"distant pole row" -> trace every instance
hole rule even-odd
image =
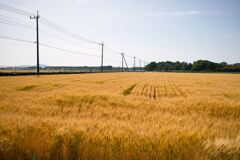
[[[49,47],[60,50],[60,49],[66,51],[71,52],[68,50],[59,48],[47,45],[41,44],[39,42],[39,23],[40,16],[38,11],[37,10],[37,14],[33,16],[30,16],[32,13],[22,10],[0,3],[0,9],[1,9],[18,14],[25,16],[28,16],[29,14],[30,18],[31,19],[35,19],[36,21],[36,42],[33,43],[36,43],[37,61],[37,73],[39,76],[40,72],[40,66],[39,59],[40,54],[39,49],[39,44],[44,46]],[[65,29],[42,17],[43,20],[40,20],[43,23],[56,30],[71,36],[72,37],[92,43],[97,44],[101,46],[101,65],[100,69],[102,73],[104,69],[104,42],[100,43],[81,37],[76,34],[72,33],[72,32]],[[129,70],[129,68],[125,57],[125,53],[120,53],[121,55],[122,73],[124,70],[124,62],[125,64],[128,72]],[[134,55],[133,60],[133,71],[136,71],[136,59],[137,59]],[[141,59],[139,59],[139,63],[140,69],[141,70],[142,66],[141,68],[142,63]],[[14,39],[12,38],[8,38],[8,37],[4,39]],[[144,66],[146,65],[144,60]],[[115,52],[116,54],[120,52]],[[72,53],[75,51],[71,51]]]
[[[37,56],[37,72],[38,76],[40,74],[39,57],[39,22],[38,24],[40,16],[39,15],[38,10],[37,12],[37,16],[30,16],[30,19],[36,19],[36,40]],[[104,42],[103,42],[98,45],[101,45],[101,72],[103,72],[104,63],[103,59],[104,61]],[[124,53],[121,53],[122,57],[122,72],[124,72],[124,62],[126,66],[128,71],[129,71],[129,68],[127,62],[125,58]],[[134,61],[134,66],[133,71],[136,71],[136,58],[135,56],[133,57]],[[141,68],[141,59],[139,59],[140,63],[140,70]],[[145,65],[145,60],[144,62],[144,67]]]

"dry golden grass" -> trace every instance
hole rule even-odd
[[[113,159],[126,160],[139,159],[143,160],[147,159],[180,160],[187,159],[191,160],[224,159],[240,160],[240,74],[212,74],[168,73],[107,73],[105,74],[61,75],[39,76],[0,77],[0,159],[75,159]]]

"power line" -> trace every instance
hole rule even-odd
[[[4,39],[16,41],[30,43],[35,43],[32,41],[26,40],[15,38],[4,36],[0,36],[0,39]]]
[[[3,2],[8,5],[9,5],[9,2],[11,6],[11,2],[12,3],[16,5],[24,8],[31,12],[36,12],[34,11],[33,10],[29,8],[24,4],[19,1],[16,2],[15,0],[2,0],[6,2]]]
[[[114,50],[108,47],[105,47],[105,49],[106,49],[112,53],[119,55],[122,55],[122,53]],[[130,56],[126,54],[124,54],[126,57],[133,58],[133,56]]]
[[[58,50],[74,54],[86,56],[92,56],[101,58],[100,57],[102,56],[88,54],[75,51],[68,50],[64,49],[49,45],[40,43],[39,45],[42,46],[49,48]],[[4,39],[17,41],[31,43],[35,43],[35,42],[27,40],[13,38],[4,36],[0,36],[0,39]],[[111,59],[112,58],[104,57],[106,60],[111,61],[117,63],[119,63],[119,61]]]
[[[69,40],[60,36],[58,36],[49,32],[45,30],[42,30],[41,28],[40,32],[55,38],[59,40],[61,40],[69,43],[72,44],[79,46],[79,44],[82,45],[81,43],[78,43],[74,41]],[[99,50],[99,49],[91,47],[81,46],[81,48],[83,48],[95,50]]]
[[[42,18],[41,22],[45,25],[60,32],[68,35],[77,39],[91,43],[100,45],[100,43],[96,41],[91,40],[78,35],[62,27],[47,19],[43,17]],[[21,15],[30,17],[28,16],[36,15],[33,13],[29,12],[19,9],[18,9],[14,7],[12,7],[8,5],[0,3],[0,9],[11,12]]]
[[[125,57],[134,58],[134,56],[125,55],[127,56]]]
[[[121,55],[121,52],[116,51],[110,48],[105,46],[105,50],[106,49],[112,53],[119,55]]]
[[[112,62],[117,63],[119,63],[119,61],[115,60],[112,59],[105,56],[104,55],[104,59],[105,59]]]
[[[18,9],[14,7],[12,7],[8,5],[1,3],[0,4],[0,9],[10,12],[24,16],[28,16],[28,17],[35,14],[32,14],[34,13],[29,12],[19,9]]]
[[[2,18],[0,18],[0,23],[2,23],[10,25],[24,28],[29,29],[36,29],[32,26],[28,25],[16,22]]]
[[[43,18],[39,21],[43,24],[59,32],[67,35],[76,39],[80,39],[79,40],[94,44],[100,45],[102,43],[100,43],[96,41],[91,40],[78,35],[62,27],[47,19],[43,17],[41,17]]]
[[[72,54],[76,54],[86,56],[97,57],[101,57],[101,56],[89,54],[83,53],[76,51],[69,50],[57,47],[45,44],[41,43],[38,45],[43,46],[49,48],[55,49],[58,50],[65,52],[72,53]]]
[[[9,22],[5,22],[0,20],[0,24],[1,23],[9,25],[23,28],[28,29],[32,29],[34,28],[30,28],[19,25],[10,23]]]
[[[116,54],[117,55],[122,55],[122,53],[114,50],[108,47],[105,47],[105,49],[106,49],[112,53]],[[124,54],[124,56],[131,58],[134,58],[134,56],[129,56],[128,54]]]
[[[79,39],[83,41],[90,42],[88,43],[100,44],[99,42],[91,40],[88,39],[80,36],[58,25],[47,19],[43,17],[42,18],[41,22],[45,25],[47,25],[47,26],[60,32],[68,35],[75,38]],[[14,13],[26,16],[36,15],[35,14],[13,7],[0,3],[0,9],[2,9],[10,12],[14,12]]]
[[[14,26],[17,27],[19,27],[27,29],[35,30],[35,28],[31,26],[20,23],[19,23],[12,21],[1,18],[0,19],[0,23],[1,23]],[[44,30],[40,30],[40,32],[53,37],[57,39],[61,39],[59,40],[70,42],[68,43],[73,44],[74,42],[71,41],[63,38],[59,36],[57,36],[51,33]],[[96,50],[100,50],[99,49],[90,47],[80,47],[83,48]],[[74,45],[80,44],[78,43],[74,43],[76,44]]]
[[[45,44],[39,44],[42,46],[67,52],[77,54],[88,56],[102,57],[101,58],[101,70],[103,70],[103,43],[100,43],[96,41],[80,36],[79,35],[68,30],[43,17],[42,17],[39,21],[44,25],[53,30],[58,31],[58,32],[73,38],[83,41],[93,44],[100,45],[102,46],[102,56],[87,54],[75,51],[73,51],[53,46]],[[34,18],[38,20],[39,17],[37,13],[37,16],[33,13],[20,9],[1,3],[0,4],[0,9],[6,11],[14,13],[19,15],[26,16],[30,17],[28,16],[34,15]],[[35,29],[35,28],[29,25],[24,24],[12,21],[7,19],[1,18],[0,19],[0,23],[6,24],[14,26],[21,27],[27,29]],[[62,36],[57,36],[53,34],[43,30],[41,30],[41,32],[51,36],[58,39],[69,42],[69,40],[61,37]],[[32,41],[25,40],[14,38],[2,36],[0,36],[1,39],[6,39],[20,41],[24,42],[33,43]],[[105,48],[105,49],[116,55],[121,55],[121,53],[110,48],[106,47]],[[134,58],[134,69],[135,67],[135,61],[136,57],[130,56],[126,54],[124,54],[124,60],[127,66],[125,56],[127,57]],[[140,69],[141,67],[141,59],[139,59],[140,61]],[[93,49],[97,50],[96,48],[91,48],[89,49]],[[105,57],[104,58],[110,60],[109,58]],[[114,61],[117,62],[119,61],[112,60],[110,61]],[[37,31],[38,29],[38,24],[37,26]],[[37,34],[38,36],[38,31]],[[72,41],[71,44],[73,43]]]
[[[31,15],[35,15],[33,13],[19,9],[5,4],[1,3],[0,4],[1,9],[11,12],[12,12],[23,15],[27,16]]]

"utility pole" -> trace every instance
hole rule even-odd
[[[139,59],[140,63],[140,72],[141,70],[141,59]]]
[[[133,57],[134,61],[134,71],[136,71],[136,57],[135,56]]]
[[[124,61],[123,63],[124,59],[124,53],[122,53],[122,71],[123,73],[124,65]]]
[[[103,72],[103,57],[104,47],[104,43],[103,41],[100,45],[102,46],[102,50],[101,61],[101,72]]]
[[[37,12],[37,16],[30,16],[30,19],[36,19],[36,44],[37,48],[36,46],[37,50],[37,73],[39,76],[39,28],[38,21],[40,17],[38,13],[38,10]]]
[[[144,60],[144,62],[144,70],[145,72],[145,68],[146,64]]]
[[[128,71],[129,71],[129,68],[126,60],[124,55],[123,54],[123,58]]]

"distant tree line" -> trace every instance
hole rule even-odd
[[[41,66],[40,65],[40,69],[43,70],[66,70],[66,71],[70,70],[75,71],[73,70],[86,71],[96,71],[100,70],[100,67],[96,66],[43,66],[45,67]],[[14,67],[0,67],[0,70],[36,70],[36,66],[16,66]],[[114,69],[116,69],[111,66],[103,66],[103,69],[106,70],[110,70],[110,71]]]
[[[240,72],[240,63],[232,64],[228,64],[225,62],[217,63],[206,60],[197,60],[192,63],[182,62],[177,61],[175,62],[168,61],[164,62],[152,62],[145,66],[145,70],[148,71],[197,71],[202,72],[200,71],[210,72],[214,71],[223,72]]]
[[[76,70],[91,71],[96,71],[100,70],[100,67],[96,66],[47,66],[41,69],[48,70]],[[113,67],[111,66],[103,66],[103,69],[106,70],[113,70]]]

